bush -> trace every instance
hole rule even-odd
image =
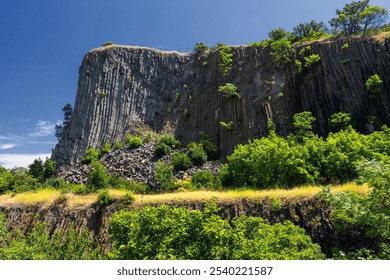
[[[234,84],[228,83],[227,83],[223,86],[219,86],[218,88],[218,92],[223,94],[226,97],[232,97],[241,98],[241,95],[238,93],[237,88]]]
[[[126,204],[131,204],[133,203],[135,199],[134,195],[130,192],[129,192],[125,194],[121,201]]]
[[[202,42],[200,43],[196,43],[194,50],[196,52],[200,53],[207,52],[209,49],[207,45]]]
[[[144,143],[148,143],[152,140],[153,136],[153,133],[152,132],[148,132],[147,136],[145,137],[143,141]]]
[[[155,152],[158,157],[168,154],[172,149],[176,149],[180,147],[180,142],[171,134],[167,134],[159,137],[158,137],[157,141],[156,150]]]
[[[98,160],[99,156],[99,152],[97,151],[93,148],[89,148],[86,152],[83,158],[82,159],[82,163],[85,164],[90,164]]]
[[[162,161],[158,161],[156,166],[155,169],[154,176],[156,180],[161,186],[164,190],[174,190],[176,187],[174,183],[173,169],[173,165],[167,165]]]
[[[279,40],[271,42],[271,50],[272,48],[271,54],[276,64],[281,67],[291,62],[291,60],[293,52],[293,47],[291,42],[288,38],[284,38]]]
[[[271,210],[272,212],[276,212],[280,210],[281,210],[282,206],[282,203],[280,198],[278,197],[270,197],[270,202]]]
[[[216,160],[218,159],[220,154],[219,149],[211,140],[211,138],[207,135],[203,133],[200,133],[201,140],[200,143],[202,146],[207,155],[208,160]]]
[[[205,162],[207,161],[207,155],[203,148],[203,146],[194,142],[193,142],[188,145],[188,150],[187,154],[188,156],[195,165],[201,165]]]
[[[192,165],[191,159],[189,158],[187,154],[183,153],[176,152],[172,155],[172,159],[173,165],[175,170],[183,171],[188,169],[193,166]]]
[[[104,144],[99,153],[99,158],[101,158],[105,155],[110,152],[111,148],[111,145],[106,143],[107,144]]]
[[[191,179],[191,183],[198,188],[203,187],[209,187],[209,188],[213,187],[214,183],[214,176],[210,171],[206,170],[202,170],[194,173]]]
[[[94,162],[92,166],[92,169],[89,175],[89,181],[88,185],[91,190],[96,190],[100,189],[107,188],[109,183],[109,176],[106,170],[100,162]]]
[[[306,57],[304,57],[305,63],[305,67],[310,67],[314,64],[319,62],[321,59],[321,58],[319,54],[311,54],[310,56]]]
[[[316,259],[323,259],[324,257],[318,245],[313,243],[304,230],[287,221],[282,224],[271,225],[256,217],[242,217],[234,219],[231,223],[217,215],[218,208],[214,202],[205,206],[204,212],[197,210],[189,210],[185,208],[163,206],[155,207],[146,206],[136,211],[123,210],[114,214],[110,221],[109,232],[113,241],[113,250],[110,255],[111,259],[136,260],[176,259],[191,260],[230,260],[244,259],[248,260],[271,259],[275,260]]]
[[[367,89],[370,93],[377,94],[381,92],[381,90],[383,82],[378,74],[376,74],[371,76],[367,79],[367,80],[365,84]]]
[[[142,143],[142,140],[140,136],[136,136],[126,135],[125,140],[126,144],[128,144],[130,148],[134,149],[140,147]]]
[[[116,150],[122,148],[123,147],[123,143],[121,142],[116,142],[114,145],[114,149]]]
[[[33,163],[28,166],[28,171],[29,175],[33,177],[33,178],[40,179],[42,178],[44,170],[43,163],[42,159],[38,158],[33,161]]]
[[[221,62],[219,67],[220,71],[223,76],[227,76],[231,70],[232,68],[233,57],[232,50],[231,48],[227,46],[222,46],[224,47],[219,48],[219,53],[221,57]]]
[[[98,204],[102,207],[107,206],[115,202],[115,199],[111,197],[108,191],[106,190],[100,190],[98,194],[97,201]]]
[[[346,129],[353,124],[350,114],[342,112],[340,112],[332,115],[331,116],[329,119],[329,124],[330,130],[333,132],[337,132]]]
[[[44,170],[43,171],[43,178],[46,179],[50,177],[55,174],[56,170],[56,162],[49,159],[46,159],[45,163],[43,165]]]
[[[109,46],[109,45],[113,45],[113,42],[109,41],[105,42],[102,44],[102,47]]]

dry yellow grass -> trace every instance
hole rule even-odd
[[[373,39],[379,42],[383,43],[385,40],[385,39],[390,37],[390,31],[386,32],[379,32],[379,33],[372,36]]]
[[[269,197],[278,197],[284,199],[298,199],[314,197],[321,190],[321,186],[304,186],[291,189],[255,190],[242,190],[220,191],[206,191],[180,192],[159,194],[147,195],[135,195],[134,205],[187,202],[200,201],[206,201],[211,199],[216,196],[219,201],[225,201],[241,199],[260,200]],[[46,205],[52,204],[56,199],[60,197],[60,192],[53,190],[41,190],[34,192],[30,192],[13,195],[0,195],[0,205],[5,206],[17,205],[22,204],[29,205],[42,203]],[[67,206],[73,207],[89,205],[97,202],[97,193],[83,195],[65,194]],[[342,185],[337,185],[332,187],[332,193],[347,192],[353,192],[361,194],[368,194],[370,188],[366,185],[358,186],[354,183],[350,183]],[[122,198],[127,192],[123,190],[112,190],[108,190],[112,197],[118,199]]]

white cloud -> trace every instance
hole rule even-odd
[[[39,120],[32,132],[29,133],[29,136],[34,137],[41,137],[50,135],[54,135],[55,128],[55,124],[49,121],[45,121]]]
[[[46,157],[51,157],[51,154],[0,154],[0,166],[2,166],[6,168],[21,167],[28,167],[35,159],[40,158],[45,161]]]
[[[15,144],[7,143],[5,144],[0,144],[0,150],[5,150],[14,148],[16,146]]]

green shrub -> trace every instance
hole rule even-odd
[[[214,183],[214,176],[210,171],[206,170],[202,170],[194,173],[191,178],[191,183],[198,188],[203,187],[209,187],[209,188],[213,187]]]
[[[99,154],[99,152],[93,148],[89,148],[86,152],[83,158],[82,159],[82,163],[85,164],[89,164],[94,162],[98,160]]]
[[[310,67],[314,64],[319,62],[321,59],[321,58],[319,54],[311,54],[310,56],[306,57],[304,57],[305,63],[305,67]]]
[[[193,142],[188,145],[188,150],[187,154],[188,156],[195,165],[201,165],[205,162],[207,161],[207,155],[203,148],[203,146],[194,142]]]
[[[209,49],[207,45],[202,42],[200,43],[196,43],[194,50],[196,52],[201,53],[209,51]]]
[[[155,207],[146,206],[138,210],[124,210],[114,213],[110,221],[109,232],[113,241],[113,250],[110,255],[111,259],[136,260],[176,259],[191,260],[234,260],[241,259],[252,260],[270,259],[274,260],[323,259],[324,257],[319,246],[313,243],[310,237],[306,234],[305,230],[287,221],[281,224],[270,225],[257,217],[242,217],[234,219],[231,223],[217,215],[218,207],[213,203],[205,206],[204,212],[197,210],[189,210],[185,208],[163,206]]]
[[[331,116],[329,119],[329,124],[330,130],[333,132],[337,132],[346,129],[353,124],[350,114],[342,112],[340,112],[332,115]]]
[[[219,48],[219,53],[221,58],[221,62],[219,68],[220,71],[223,76],[227,76],[231,70],[232,68],[233,57],[232,50],[230,47],[226,46]]]
[[[107,95],[107,92],[104,91],[100,89],[97,89],[97,94],[103,97]]]
[[[92,165],[92,169],[91,172],[90,170],[88,187],[92,190],[96,190],[100,189],[107,188],[109,183],[109,176],[106,170],[100,162],[94,162]]]
[[[113,45],[113,42],[109,41],[105,42],[101,45],[104,47],[106,46]]]
[[[166,134],[159,137],[158,137],[157,141],[156,150],[155,152],[158,157],[168,154],[172,149],[176,149],[180,147],[181,144],[180,143],[172,134]]]
[[[106,143],[107,144],[104,144],[99,153],[99,158],[101,158],[105,155],[110,152],[111,148],[111,145]]]
[[[28,171],[29,175],[33,177],[33,178],[40,179],[42,178],[44,170],[43,163],[42,159],[38,158],[33,161],[33,163],[28,166]]]
[[[144,139],[143,142],[145,143],[149,143],[153,138],[153,133],[152,132],[148,132],[148,133]]]
[[[295,65],[298,72],[299,73],[301,73],[303,69],[302,64],[302,62],[298,60],[295,60]]]
[[[115,199],[111,197],[108,191],[106,190],[100,190],[98,194],[97,201],[98,204],[102,207],[107,206],[115,202]]]
[[[178,152],[174,152],[172,156],[172,162],[175,170],[183,171],[188,169],[193,166],[192,165],[191,159],[189,158],[187,154]]]
[[[126,135],[125,140],[126,144],[128,144],[130,148],[134,149],[140,147],[142,143],[142,140],[140,136],[136,136]]]
[[[282,67],[286,65],[291,62],[291,60],[293,52],[293,47],[291,41],[287,38],[282,38],[284,39],[277,40],[272,42],[270,46],[271,46],[272,52],[271,50],[271,55],[278,66]]]
[[[161,186],[163,190],[172,190],[176,189],[176,187],[174,183],[173,169],[173,165],[167,165],[162,161],[158,161],[156,166],[155,169],[154,176],[156,180]]]
[[[114,145],[114,149],[117,150],[123,147],[123,143],[121,142],[116,142]]]
[[[370,76],[367,80],[365,84],[367,89],[370,93],[377,94],[381,92],[381,90],[383,82],[378,74],[373,74],[375,75]]]
[[[282,209],[282,203],[280,198],[276,197],[270,197],[270,202],[271,210],[272,212],[276,212]]]
[[[133,181],[129,181],[120,177],[120,176],[116,174],[109,177],[109,185],[114,188],[119,189],[125,189],[137,194],[146,194],[150,192],[150,187],[141,182]]]
[[[43,165],[44,170],[43,171],[43,178],[47,179],[48,178],[52,176],[56,173],[56,162],[49,159],[46,159],[45,163]]]
[[[228,123],[222,121],[218,123],[220,124],[220,126],[225,128],[230,131],[234,129],[234,125],[233,121],[231,121]]]
[[[128,194],[127,192],[121,200],[123,203],[127,204],[131,204],[133,203],[135,199],[134,195],[130,192],[128,192]]]
[[[219,158],[220,152],[218,147],[212,142],[210,137],[207,135],[203,133],[200,133],[201,140],[200,143],[202,146],[207,155],[208,160],[216,160]]]
[[[228,83],[227,83],[223,86],[219,86],[218,88],[218,92],[223,94],[226,97],[232,97],[241,98],[241,96],[237,90],[237,88],[234,84]]]

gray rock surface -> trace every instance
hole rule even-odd
[[[198,140],[201,131],[211,136],[213,142],[219,146],[223,158],[230,153],[236,145],[267,134],[267,121],[272,118],[280,134],[288,134],[292,129],[292,118],[295,113],[310,110],[317,119],[315,126],[316,131],[324,135],[329,132],[327,120],[330,115],[342,111],[350,113],[358,125],[358,130],[365,132],[372,130],[372,119],[385,124],[390,124],[390,38],[378,42],[372,38],[349,38],[310,43],[311,53],[320,55],[321,61],[309,67],[304,67],[300,74],[293,64],[279,69],[272,59],[269,47],[238,46],[232,47],[233,59],[232,69],[227,76],[223,76],[219,70],[221,59],[219,52],[182,54],[137,47],[109,46],[91,51],[85,56],[79,71],[79,80],[76,99],[71,124],[54,150],[52,157],[60,165],[76,165],[89,147],[99,148],[105,143],[112,144],[123,139],[126,133],[140,129],[161,132],[172,131],[184,144]],[[382,92],[372,97],[366,89],[365,82],[372,74],[379,74],[383,81]],[[227,83],[232,83],[238,87],[241,98],[227,98],[218,92],[218,87]],[[304,63],[304,57],[298,53],[306,45],[295,45],[296,51],[293,60],[298,59]],[[220,125],[220,121],[227,122],[233,121],[233,130],[228,130]],[[348,42],[348,48],[342,48]]]

